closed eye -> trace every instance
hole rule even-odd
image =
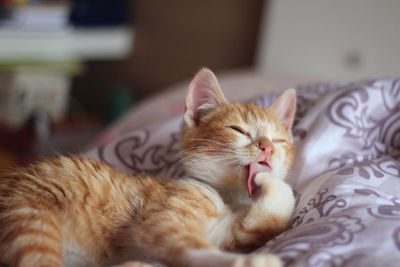
[[[273,138],[272,141],[274,143],[286,143],[287,141],[285,139],[277,138]]]
[[[237,132],[244,135],[248,136],[250,139],[251,137],[250,133],[241,128],[242,127],[236,126],[228,126],[228,128],[232,129]]]

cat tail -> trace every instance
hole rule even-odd
[[[0,264],[4,264],[7,266],[22,266],[27,267],[34,266],[47,267],[55,267],[63,265],[62,254],[61,235],[61,231],[58,218],[55,213],[50,210],[39,210],[29,205],[10,208],[5,205],[0,204]]]

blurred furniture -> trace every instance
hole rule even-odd
[[[88,25],[87,21],[94,17],[86,17],[85,12],[90,12],[87,5],[84,13],[79,4],[85,5],[84,0],[79,0],[73,6],[71,14],[76,17],[76,21],[69,19],[72,2],[60,1],[36,1],[19,5],[10,3],[6,6],[1,6],[6,14],[0,21],[0,134],[4,139],[0,142],[0,148],[4,148],[19,157],[45,156],[57,153],[78,152],[86,146],[98,132],[101,125],[97,120],[83,114],[71,113],[69,107],[70,101],[81,110],[80,104],[70,98],[70,88],[72,77],[82,74],[85,68],[85,60],[115,60],[123,58],[132,50],[134,38],[134,29],[127,24],[127,18],[115,20],[111,23],[108,17],[99,26],[94,20]],[[111,5],[116,6],[116,1],[91,1],[92,5],[102,4],[103,7]],[[21,147],[15,141],[11,146],[7,144],[6,139],[13,140],[30,140]],[[101,14],[99,13],[93,19],[101,21]],[[125,3],[121,0],[121,9]],[[80,25],[92,26],[83,28]],[[70,142],[74,139],[81,142]]]
[[[131,51],[134,38],[134,31],[126,27],[118,27],[116,28],[82,29],[70,28],[55,32],[43,32],[39,33],[25,32],[18,32],[0,29],[0,63],[6,61],[29,61],[52,62],[69,61],[106,60],[114,60],[126,57]]]
[[[135,49],[125,61],[89,62],[87,72],[85,76],[76,77],[72,91],[73,96],[80,100],[87,110],[95,114],[101,113],[109,95],[116,83],[122,83],[131,88],[138,100],[142,99],[160,91],[167,86],[192,76],[200,67],[207,66],[217,72],[232,69],[253,67],[255,60],[255,55],[261,17],[264,4],[263,0],[248,1],[244,0],[194,1],[185,1],[173,0],[169,1],[157,0],[153,1],[137,0],[134,5],[135,31]]]
[[[114,17],[120,13],[128,13],[120,10],[125,6],[123,0],[119,0],[120,5],[109,1],[101,1],[94,3],[89,3],[85,0],[78,0],[71,6],[63,1],[49,2],[43,2],[19,5],[11,4],[4,6],[3,10],[9,10],[9,14],[0,21],[0,88],[2,92],[1,96],[0,121],[13,127],[21,126],[35,112],[48,112],[52,119],[60,119],[68,109],[70,82],[70,77],[79,73],[83,69],[78,65],[87,60],[107,60],[124,58],[132,49],[134,32],[126,24],[126,18],[114,20],[100,12],[107,7],[114,6],[119,7],[115,12]],[[93,7],[96,16],[89,14]],[[76,27],[83,25],[88,26],[89,23],[91,27],[82,28]]]

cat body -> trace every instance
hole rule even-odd
[[[144,262],[158,261],[170,266],[281,266],[280,259],[273,255],[245,255],[238,252],[248,251],[263,244],[284,230],[290,218],[294,205],[294,197],[291,189],[284,181],[292,163],[294,154],[290,129],[293,121],[295,106],[295,92],[289,89],[267,110],[251,104],[232,104],[227,102],[213,73],[205,68],[197,74],[188,89],[182,134],[182,161],[187,177],[177,180],[156,178],[145,174],[135,177],[121,172],[103,163],[77,156],[56,158],[43,161],[28,167],[20,168],[0,177],[0,262],[9,266],[104,266],[134,259],[129,266],[144,266]]]

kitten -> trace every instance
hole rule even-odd
[[[229,103],[224,96],[214,75],[209,69],[203,69],[195,77],[188,87],[182,134],[183,162],[187,177],[179,180],[160,179],[146,175],[134,177],[120,172],[105,164],[77,156],[49,159],[28,167],[20,168],[0,177],[0,263],[10,266],[103,266],[123,260],[140,260],[123,266],[147,266],[142,262],[158,261],[170,266],[281,266],[279,258],[273,255],[245,255],[238,252],[247,251],[261,245],[284,230],[290,218],[294,205],[294,197],[291,189],[284,181],[292,162],[294,154],[291,131],[295,109],[296,98],[295,91],[291,89],[284,92],[268,110],[252,104]]]

